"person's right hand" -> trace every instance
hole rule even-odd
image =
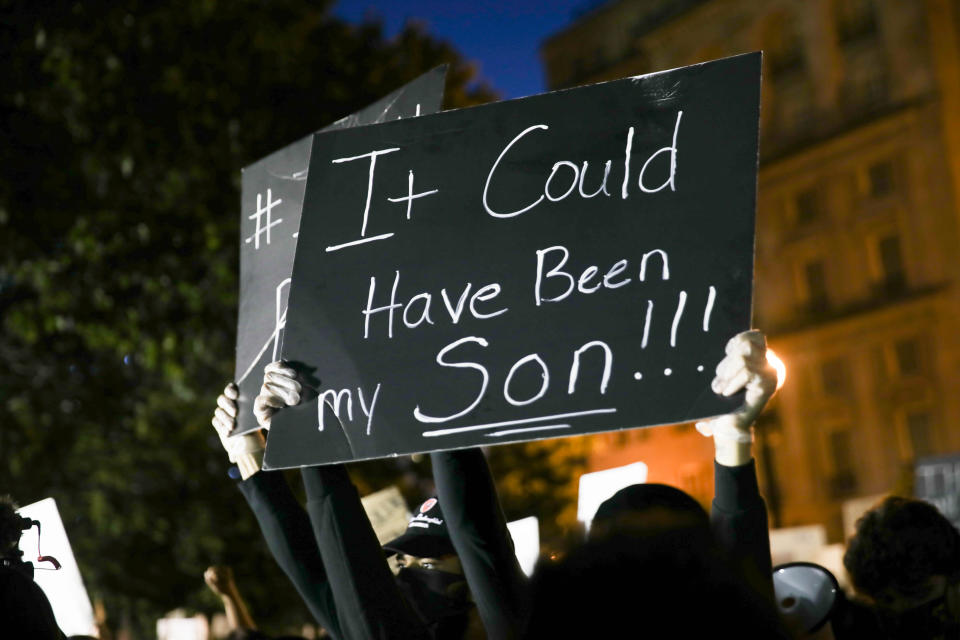
[[[231,435],[236,426],[236,417],[238,412],[236,400],[239,394],[237,386],[232,382],[227,384],[223,392],[217,399],[217,406],[212,422],[220,438],[222,446],[228,454],[230,462],[235,463],[240,471],[241,478],[245,480],[260,470],[262,453],[264,449],[264,438],[258,429],[241,435]]]
[[[230,462],[236,463],[242,457],[247,454],[257,453],[263,450],[263,437],[256,432],[233,436],[231,435],[236,426],[238,387],[232,382],[226,385],[222,394],[218,396],[216,409],[212,422],[220,438],[222,446],[228,454]]]
[[[282,360],[268,364],[264,369],[264,380],[260,393],[254,401],[253,411],[259,425],[265,429],[269,429],[272,416],[281,408],[298,404],[301,398],[301,386],[297,379],[296,371],[286,365]]]
[[[235,586],[232,569],[228,566],[215,565],[207,568],[204,573],[204,579],[209,588],[215,593],[220,596],[228,595]]]
[[[696,423],[697,430],[704,435],[713,437],[716,451],[716,461],[726,466],[737,466],[748,463],[751,458],[752,428],[758,416],[777,389],[777,374],[766,358],[766,340],[763,332],[752,330],[738,334],[728,341],[725,349],[726,355],[716,368],[716,375],[711,384],[712,391],[720,395],[728,397],[745,389],[744,402],[739,408],[728,414]]]

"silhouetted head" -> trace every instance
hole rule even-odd
[[[618,532],[657,530],[678,526],[702,527],[705,531],[709,531],[709,517],[701,505],[688,494],[674,487],[661,484],[634,484],[620,490],[600,505],[591,524],[590,535],[592,539]]]
[[[858,520],[855,534],[849,542],[844,558],[844,564],[858,593],[874,604],[881,622],[891,637],[932,638],[944,637],[943,633],[960,633],[960,532],[931,504],[910,498],[888,497]]]
[[[16,512],[17,506],[9,496],[0,496],[0,556],[6,555],[9,551],[17,546],[22,533],[21,520],[20,516]]]
[[[600,638],[641,637],[704,638],[724,636],[727,630],[736,638],[785,638],[773,604],[747,585],[714,542],[709,530],[685,513],[675,513],[672,522],[668,510],[662,510],[662,528],[644,528],[613,532],[591,540],[556,563],[541,562],[534,576],[532,611],[526,638]]]

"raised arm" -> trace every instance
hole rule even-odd
[[[343,637],[356,639],[381,638],[411,639],[426,638],[426,629],[407,604],[400,593],[372,527],[364,511],[357,491],[343,464],[301,468],[307,499],[306,507],[315,543],[329,579]],[[268,427],[272,415],[282,407],[297,404],[300,400],[301,387],[295,371],[280,361],[266,366],[264,384],[254,404],[254,411],[260,424]]]
[[[230,566],[216,565],[207,568],[204,574],[204,580],[213,593],[221,599],[229,627],[231,631],[242,629],[256,630],[257,626],[235,582],[233,572]]]
[[[306,514],[294,497],[282,473],[259,470],[263,452],[263,439],[259,432],[233,436],[229,435],[235,427],[237,387],[231,382],[219,397],[213,422],[231,462],[236,462],[243,480],[237,485],[256,517],[264,538],[275,560],[290,580],[318,623],[330,631],[334,637],[342,637],[332,590]]]
[[[438,497],[445,516],[450,537],[460,561],[480,617],[490,638],[498,639],[519,637],[524,624],[528,605],[527,580],[518,563],[494,482],[482,450],[475,448],[453,451],[431,453],[431,458]]]
[[[714,392],[727,397],[746,389],[743,406],[732,413],[696,424],[698,430],[705,435],[713,437],[715,446],[715,493],[711,513],[712,526],[719,542],[727,548],[736,560],[744,564],[766,582],[772,573],[766,505],[760,495],[752,449],[752,430],[756,419],[776,390],[776,373],[766,360],[766,343],[764,335],[758,331],[748,331],[737,335],[728,342],[725,357],[716,368],[716,375],[711,385]]]

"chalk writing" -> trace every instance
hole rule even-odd
[[[418,193],[414,193],[413,189],[414,181],[414,174],[413,170],[410,170],[408,176],[408,193],[406,196],[394,198],[388,198],[388,201],[396,203],[406,201],[406,219],[411,220],[412,205],[414,200],[420,198],[438,193],[438,189],[434,189]]]
[[[321,382],[315,411],[278,414],[267,453],[268,466],[293,466],[651,425],[718,415],[736,407],[739,399],[718,397],[709,390],[711,363],[720,362],[727,339],[750,326],[760,57],[748,55],[672,72],[655,80],[631,79],[328,134],[312,150],[288,313],[275,311],[275,334],[283,334],[281,355],[315,369]],[[654,90],[666,81],[670,92]]]
[[[362,200],[368,177],[370,158],[310,169],[310,160],[314,137],[310,135],[284,147],[244,168],[241,183],[240,285],[237,351],[234,378],[240,388],[238,403],[238,430],[242,433],[258,427],[252,412],[252,403],[258,392],[263,368],[272,359],[280,359],[287,316],[287,297],[291,290],[289,283],[299,239],[305,192],[309,184],[315,181],[317,174],[336,166],[362,175],[364,179],[355,185],[357,201],[351,202],[357,224],[343,240],[348,241],[360,239],[368,243],[376,236],[382,236],[381,222],[376,182],[365,233],[358,239],[356,230],[361,224]],[[421,76],[367,107],[324,128],[321,132],[386,122],[438,111],[441,102],[445,72],[444,68],[438,68]],[[355,153],[342,153],[328,159],[349,157]],[[416,192],[423,192],[418,171]],[[389,206],[398,209],[407,203]],[[317,247],[318,252],[332,242]],[[387,148],[392,145],[385,144],[374,148]],[[365,398],[370,397],[364,385]]]
[[[256,228],[254,234],[244,240],[248,244],[253,240],[255,250],[259,250],[260,246],[260,236],[265,233],[266,237],[265,243],[269,246],[271,239],[271,228],[278,225],[283,221],[281,217],[272,221],[272,212],[273,208],[282,203],[282,199],[272,200],[272,189],[267,189],[267,202],[265,206],[262,202],[262,194],[257,194],[257,210],[247,218],[255,220]],[[266,224],[262,223],[262,219],[265,214],[266,218]]]
[[[350,388],[342,389],[327,389],[320,393],[317,404],[317,427],[320,432],[324,431],[324,406],[329,407],[333,412],[341,424],[345,421],[342,411],[345,397],[346,421],[353,422],[353,394]],[[361,387],[356,388],[360,408],[366,419],[366,435],[370,435],[374,412],[381,387],[378,382],[368,406]]]
[[[494,176],[508,152],[524,138],[537,131],[549,131],[549,125],[540,123],[528,126],[507,143],[500,153],[487,174],[482,197],[483,207],[490,216],[497,218],[512,218],[528,212],[542,203],[545,199],[550,202],[561,202],[577,190],[581,198],[589,199],[601,194],[611,196],[606,186],[613,160],[605,160],[604,171],[600,187],[592,194],[584,193],[583,184],[588,171],[589,161],[583,161],[579,164],[569,160],[560,160],[554,163],[543,185],[542,192],[533,200],[518,209],[510,211],[495,210],[490,203],[490,187]],[[669,187],[672,192],[676,190],[677,159],[678,139],[683,111],[677,111],[671,144],[652,153],[645,161],[637,177],[637,183],[642,193],[653,194]],[[647,186],[644,179],[647,170],[654,166],[654,161],[663,153],[669,154],[668,176],[661,185],[653,187]],[[631,126],[626,131],[624,138],[624,173],[621,189],[621,198],[625,200],[629,195],[630,161],[633,149],[635,128]],[[551,187],[555,178],[561,174],[561,169],[569,176],[567,184],[559,194],[552,192]]]

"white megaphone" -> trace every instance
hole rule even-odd
[[[828,624],[838,601],[840,588],[836,579],[830,571],[817,564],[806,562],[793,562],[773,567],[773,580],[775,596],[778,609],[785,626],[794,638],[805,638],[820,637],[819,632],[824,631],[826,637],[832,637]]]

